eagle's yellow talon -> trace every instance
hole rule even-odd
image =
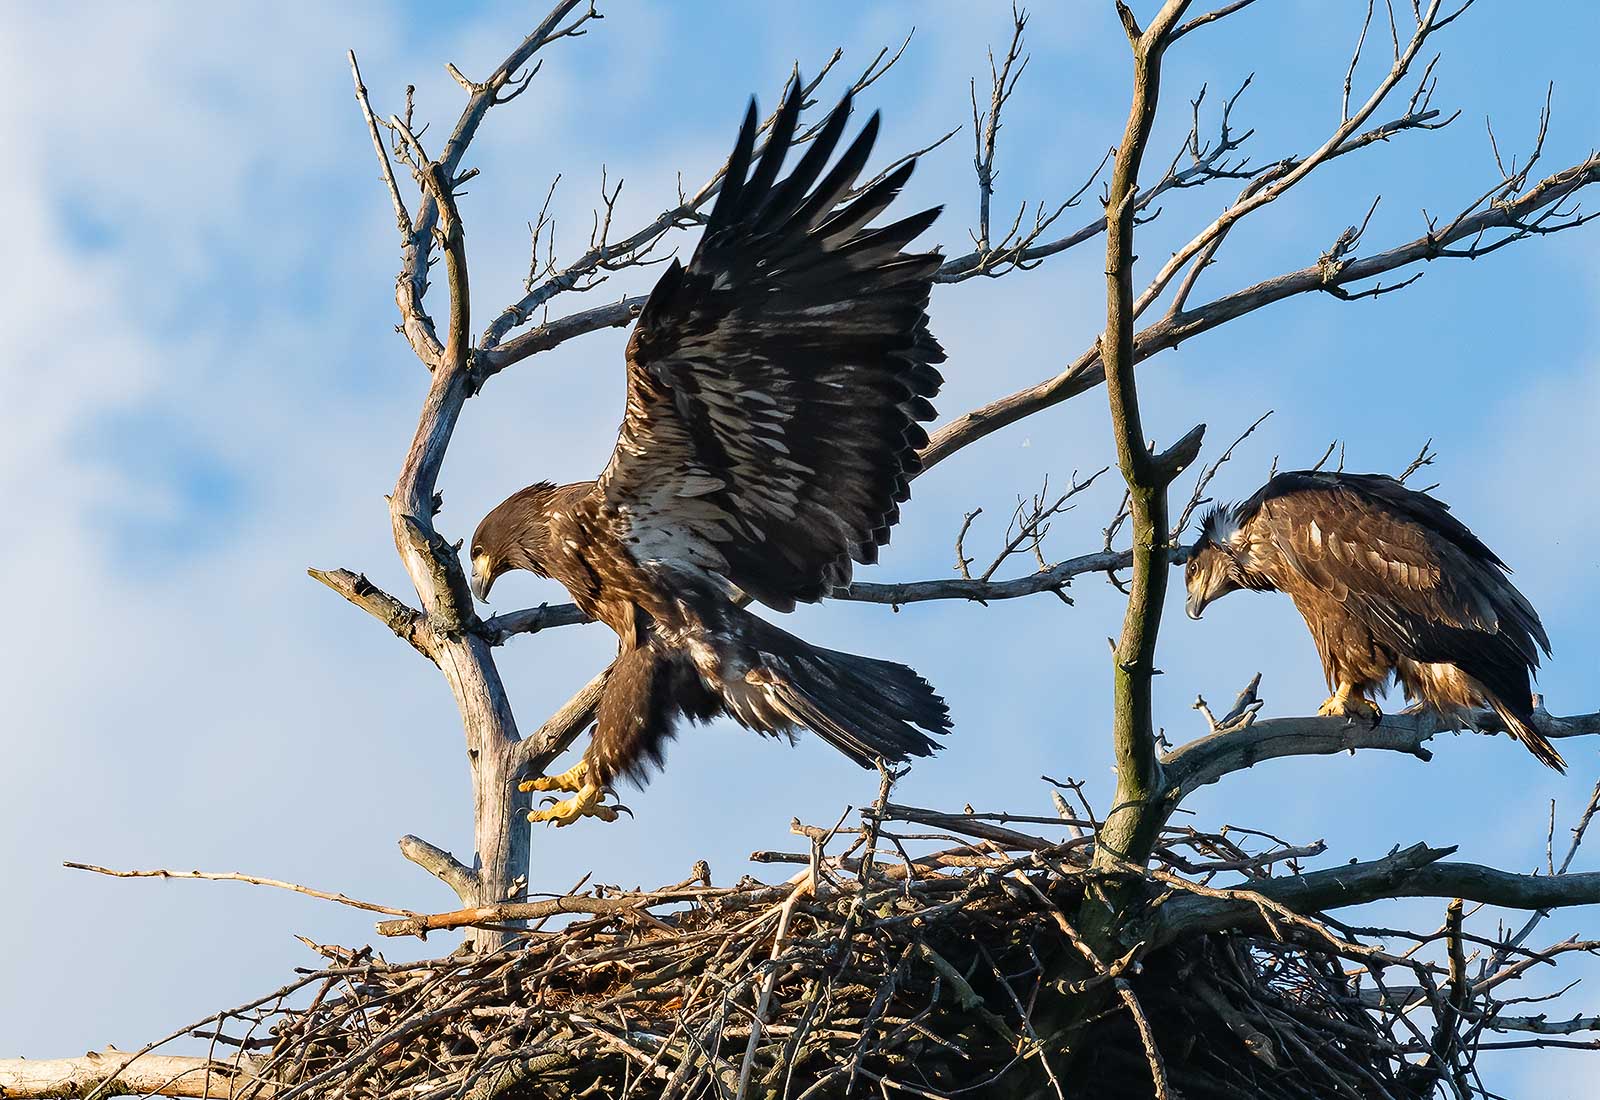
[[[564,827],[583,817],[595,817],[607,822],[615,822],[618,817],[618,807],[603,804],[604,790],[597,785],[585,783],[580,786],[572,797],[554,803],[543,809],[529,812],[528,816],[529,822],[553,822],[559,827]],[[549,777],[554,781],[565,777]]]
[[[1375,726],[1382,716],[1382,712],[1375,703],[1363,697],[1347,685],[1340,685],[1337,691],[1319,707],[1318,715],[1327,717],[1364,718],[1369,719]]]
[[[554,776],[543,776],[518,784],[521,792],[558,790],[562,791],[579,792],[586,786],[588,767],[585,761],[581,761],[567,771]]]

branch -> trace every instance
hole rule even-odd
[[[477,872],[463,864],[450,853],[431,844],[413,835],[402,836],[398,843],[402,855],[442,881],[465,903],[472,901],[477,895],[481,884]]]
[[[589,249],[577,260],[539,282],[530,275],[523,297],[505,308],[484,332],[477,355],[480,379],[486,378],[521,360],[584,333],[627,324],[636,317],[647,296],[641,295],[540,325],[507,342],[505,337],[562,292],[590,290],[604,278],[598,274],[656,262],[648,256],[668,231],[704,224],[703,208],[718,194],[727,169],[725,161],[696,192],[685,197],[680,188],[679,203],[619,242],[608,241],[610,213],[615,201],[615,193],[606,201],[607,211],[604,228],[598,224]],[[878,80],[899,60],[910,40],[909,36],[891,57],[884,48],[850,86],[847,93],[855,96]],[[820,86],[843,54],[837,49],[816,75],[801,88],[802,108],[812,107],[811,94]],[[821,126],[813,126],[794,136],[792,146],[800,146],[814,138]],[[937,148],[960,129],[950,131],[912,156]],[[759,127],[758,136],[767,134],[776,118],[776,110]]]
[[[496,905],[478,906],[437,914],[415,914],[411,918],[379,922],[375,928],[383,936],[416,936],[423,938],[432,931],[537,920],[564,914],[595,915],[638,913],[643,921],[654,920],[646,911],[655,906],[668,904],[721,902],[726,907],[748,908],[791,892],[790,884],[753,890],[748,886],[717,888],[704,885],[691,886],[689,880],[676,886],[648,892],[631,892],[613,897],[590,897],[571,894],[530,902],[509,902]]]
[[[341,893],[329,893],[285,881],[246,875],[238,872],[177,871],[162,869],[120,871],[99,866],[65,860],[62,866],[117,878],[149,878],[221,881],[234,881],[281,889],[367,911],[400,916],[415,916],[414,911],[396,908],[353,899]]]
[[[259,1061],[240,1052],[229,1060],[129,1052],[108,1048],[79,1057],[58,1059],[0,1059],[0,1097],[23,1099],[28,1098],[98,1096],[144,1096],[222,1098],[228,1100],[248,1095],[265,1099],[276,1094],[276,1086],[254,1076]]]
[[[1048,217],[1040,210],[1033,227],[1025,236],[1016,236],[1023,210],[1011,230],[998,246],[987,247],[981,242],[975,251],[945,261],[936,276],[937,283],[959,283],[978,276],[995,277],[1013,269],[1030,270],[1044,260],[1094,239],[1107,229],[1104,214],[1055,240],[1036,243],[1045,230],[1068,209],[1076,206],[1085,192],[1092,186],[1116,152],[1114,147],[1107,152],[1082,186]],[[1163,176],[1155,184],[1139,192],[1133,204],[1136,214],[1149,208],[1159,198],[1171,190],[1198,187],[1215,180],[1242,178],[1252,174],[1244,170],[1245,160],[1230,161],[1230,156],[1254,133],[1253,129],[1235,137],[1229,127],[1231,111],[1248,81],[1226,102],[1217,139],[1202,146],[1199,131],[1198,106],[1194,126]],[[1180,170],[1176,165],[1187,150],[1191,155],[1191,163]]]
[[[1137,177],[1158,106],[1163,53],[1170,35],[1188,7],[1188,0],[1168,0],[1144,32],[1139,32],[1129,9],[1119,1],[1118,10],[1134,44],[1133,90],[1127,126],[1116,156],[1107,198],[1106,273],[1106,329],[1098,342],[1104,359],[1113,432],[1120,467],[1129,490],[1133,533],[1131,593],[1113,658],[1113,735],[1117,781],[1114,804],[1098,834],[1093,866],[1105,870],[1113,861],[1143,864],[1158,834],[1163,783],[1155,747],[1151,692],[1156,645],[1167,581],[1168,541],[1167,487],[1197,454],[1204,426],[1194,429],[1167,452],[1154,456],[1146,444],[1135,379],[1132,278]],[[1091,939],[1100,940],[1109,926],[1107,906],[1092,906]]]
[[[934,600],[957,599],[986,603],[990,601],[1018,598],[1045,592],[1059,592],[1077,575],[1127,568],[1132,562],[1132,551],[1102,551],[1079,556],[1019,578],[997,581],[972,578],[959,578],[893,583],[855,582],[846,587],[833,590],[831,599],[892,605],[896,606]]]
[[[1176,937],[1252,924],[1262,917],[1263,901],[1303,915],[1397,895],[1407,877],[1455,852],[1455,847],[1431,848],[1421,842],[1372,862],[1354,862],[1338,868],[1266,880],[1251,890],[1220,891],[1206,895],[1188,894],[1170,897],[1158,907],[1145,937],[1151,947],[1172,941]]]
[[[543,45],[576,32],[578,26],[595,15],[592,8],[565,30],[558,29],[561,23],[579,4],[581,0],[559,0],[551,11],[484,82],[476,84],[443,150],[436,166],[443,181],[453,180],[465,153],[489,109],[501,101],[501,93],[517,72]],[[403,264],[397,289],[404,318],[407,300],[420,303],[426,292],[430,255],[434,242],[434,231],[440,216],[439,190],[425,188],[424,200],[418,211],[413,230],[403,244]],[[419,349],[418,353],[427,363],[428,359]],[[435,359],[444,355],[440,348]]]
[[[521,634],[533,634],[545,629],[588,623],[593,621],[573,604],[542,604],[537,607],[508,612],[480,622],[478,633],[493,645],[504,645],[511,637]]]
[[[503,311],[483,336],[476,359],[478,378],[486,378],[516,363],[582,335],[632,323],[648,297],[639,294],[538,324],[510,341],[504,338],[562,291],[581,287],[585,278],[617,257],[633,256],[645,250],[669,230],[700,224],[703,206],[717,195],[725,165],[695,192],[622,241],[602,249],[593,249],[542,283],[528,287],[524,297]],[[1019,237],[1020,219],[1003,244],[970,252],[944,262],[935,279],[940,283],[956,283],[980,276],[993,276],[1015,268],[1030,269],[1040,262],[1099,236],[1106,229],[1103,215],[1056,239],[1037,244],[1039,238],[1061,214],[1074,206],[1100,174],[1113,151],[1107,153],[1083,186],[1049,215],[1041,208],[1030,229]],[[1244,175],[1241,162],[1229,163],[1229,157],[1254,131],[1232,137],[1224,111],[1221,136],[1197,154],[1190,165],[1178,170],[1175,163],[1158,182],[1140,193],[1134,207],[1143,212],[1166,192]],[[879,77],[899,57],[898,53],[884,67],[868,71],[851,89],[856,92]],[[959,132],[958,127],[912,155],[928,152]],[[809,93],[827,72],[826,67],[805,90]],[[1184,146],[1199,148],[1197,132]]]
[[[308,575],[338,593],[351,603],[382,621],[392,632],[430,660],[435,660],[432,634],[422,613],[373,585],[365,575],[342,569],[328,571],[309,568]]]
[[[1153,278],[1134,308],[1135,315],[1141,314],[1162,292],[1184,266],[1226,235],[1239,220],[1277,199],[1324,163],[1340,154],[1342,146],[1355,135],[1405,76],[1425,41],[1439,26],[1435,22],[1441,0],[1433,0],[1426,13],[1420,16],[1418,29],[1369,98],[1352,114],[1347,114],[1331,136],[1315,151],[1301,160],[1273,171],[1251,185],[1240,198],[1212,223],[1174,253]]]
[[[1499,228],[1512,230],[1503,240],[1519,240],[1531,235],[1525,227],[1538,212],[1556,206],[1581,189],[1600,181],[1600,153],[1550,176],[1518,198],[1493,205],[1452,225],[1443,232],[1432,232],[1381,253],[1348,261],[1331,271],[1321,264],[1286,273],[1161,319],[1137,332],[1132,355],[1137,363],[1236,318],[1298,294],[1354,284],[1421,262],[1443,257],[1474,258],[1499,245],[1450,250],[1448,246]],[[1098,347],[1091,347],[1055,376],[962,415],[936,432],[921,453],[925,469],[1003,427],[1097,387],[1105,378]],[[1559,228],[1575,228],[1578,223],[1569,219]]]
[[[1376,860],[1264,881],[1248,891],[1228,891],[1226,897],[1190,895],[1170,898],[1158,908],[1147,937],[1152,946],[1169,942],[1176,937],[1250,924],[1261,918],[1257,896],[1302,914],[1403,897],[1458,898],[1508,908],[1530,910],[1600,904],[1600,871],[1556,876],[1517,874],[1475,864],[1438,862],[1456,850],[1418,844]]]
[[[1025,597],[1047,592],[1060,592],[1077,576],[1127,568],[1132,562],[1131,550],[1086,553],[1021,577],[998,581],[973,578],[958,578],[886,583],[856,582],[830,592],[829,599],[896,606],[939,600],[963,600],[981,603]],[[483,622],[477,632],[495,645],[502,645],[515,635],[590,622],[573,604],[556,604],[505,613]],[[1170,561],[1180,563],[1189,549],[1174,545],[1169,552]]]
[[[348,53],[358,104],[368,128],[395,213],[402,244],[403,270],[409,272],[415,270],[419,262],[417,258],[418,236],[396,182],[391,161],[378,130],[379,122],[372,109],[353,50]],[[422,302],[427,287],[425,276],[426,262],[421,261],[424,277],[419,280],[404,275],[396,283],[396,304],[401,316],[401,329],[419,359],[431,370],[437,363],[442,353],[433,322]]]
[[[1252,4],[1256,0],[1232,0],[1232,2],[1212,11],[1192,19],[1178,27],[1172,34],[1169,40],[1169,45],[1198,28],[1226,17]]]
[[[512,759],[512,779],[543,774],[547,768],[590,724],[610,670],[609,664],[543,724],[539,729],[516,745]]]
[[[1248,769],[1263,761],[1293,756],[1328,755],[1360,749],[1377,749],[1407,754],[1428,762],[1433,756],[1424,743],[1453,727],[1432,713],[1384,715],[1376,725],[1342,718],[1290,717],[1258,721],[1242,728],[1226,728],[1185,744],[1164,758],[1163,764],[1169,783],[1180,799],[1228,774]],[[1600,735],[1600,712],[1558,718],[1541,709],[1535,711],[1534,726],[1549,738]],[[1485,711],[1474,716],[1474,722],[1482,732],[1505,732],[1504,726],[1493,712]]]
[[[398,516],[410,553],[408,561],[420,563],[430,577],[436,598],[435,614],[440,632],[452,638],[477,628],[478,620],[465,574],[460,565],[458,554],[460,544],[451,545],[428,523],[406,512]]]
[[[408,918],[379,922],[376,927],[379,934],[386,936],[415,936],[425,939],[428,932],[489,924],[500,924],[537,919],[563,914],[601,915],[640,909],[659,900],[643,902],[638,897],[598,898],[563,896],[535,902],[506,903],[489,906],[476,906],[450,912],[426,915],[416,914]]]

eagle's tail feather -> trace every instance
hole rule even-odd
[[[951,726],[945,702],[920,675],[906,665],[800,644],[781,655],[780,668],[770,668],[772,699],[791,721],[810,729],[862,767],[872,767],[878,758],[893,762],[931,755],[939,746],[928,734],[942,734]]]
[[[1542,763],[1560,773],[1565,773],[1567,763],[1552,743],[1528,721],[1531,711],[1526,715],[1515,712],[1498,698],[1486,692],[1486,700],[1511,735],[1519,741]]]

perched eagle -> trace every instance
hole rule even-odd
[[[926,310],[940,255],[903,251],[940,213],[934,208],[880,228],[869,228],[904,186],[915,164],[909,161],[858,194],[853,190],[879,131],[876,113],[826,174],[851,111],[848,97],[832,111],[786,179],[778,175],[795,135],[803,98],[798,81],[791,83],[760,158],[752,165],[759,118],[752,100],[702,239],[687,268],[674,260],[654,287],[628,343],[626,412],[614,452],[598,480],[568,485],[534,484],[499,504],[479,525],[470,548],[474,591],[483,600],[500,574],[521,568],[561,581],[581,609],[619,634],[619,652],[596,709],[597,728],[580,763],[564,775],[539,779],[523,789],[574,791],[574,796],[529,816],[563,825],[583,816],[617,817],[601,797],[619,775],[643,781],[647,761],[658,764],[677,721],[726,715],[759,733],[790,736],[807,727],[862,766],[930,754],[949,723],[945,703],[915,671],[900,664],[816,648],[743,609],[741,594],[782,612],[819,599],[851,579],[852,561],[869,565],[888,541],[928,437],[919,422],[932,419],[944,352],[928,330]]]
[[[1379,717],[1371,696],[1393,675],[1411,701],[1459,724],[1469,724],[1473,710],[1491,707],[1509,731],[1543,763],[1560,771],[1566,764],[1550,742],[1532,726],[1531,676],[1550,644],[1534,607],[1507,579],[1508,567],[1437,500],[1388,476],[1303,471],[1278,474],[1243,504],[1216,507],[1204,518],[1196,548],[1186,564],[1187,613],[1196,620],[1209,602],[1234,590],[1282,591],[1291,597],[1311,630],[1332,695],[1319,710],[1322,715]]]

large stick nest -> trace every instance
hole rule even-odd
[[[756,853],[758,860],[803,865],[789,881],[714,887],[703,864],[682,884],[651,892],[594,888],[543,903],[568,915],[564,926],[522,928],[498,951],[392,965],[371,951],[319,947],[331,964],[197,1032],[247,1055],[249,1076],[235,1079],[233,1096],[418,1098],[980,1096],[1406,1098],[1477,1092],[1475,1061],[1489,1011],[1454,966],[1386,952],[1330,918],[1299,916],[1136,945],[1117,958],[1095,956],[1074,924],[1087,892],[1106,884],[1087,869],[1094,823],[1006,815],[942,814],[879,802],[857,829],[795,827],[812,841],[809,853]],[[1226,873],[1262,876],[1308,852],[1253,833],[1265,850],[1251,852],[1232,834],[1169,828],[1149,876],[1143,912]],[[1462,947],[1458,908],[1441,931],[1406,936],[1415,944],[1446,943],[1456,963]],[[1073,836],[1053,840],[1009,827],[1028,822],[1068,826]]]

